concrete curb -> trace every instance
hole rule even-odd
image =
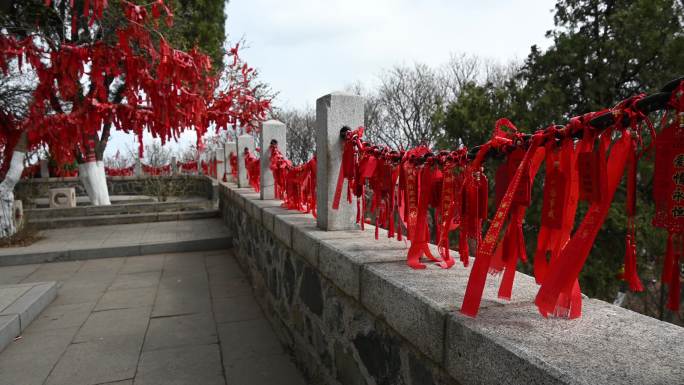
[[[174,252],[181,252],[204,251],[223,249],[232,247],[232,237],[220,237],[216,238],[197,239],[186,241],[152,243],[124,246],[105,247],[95,248],[29,253],[0,256],[0,266],[8,266],[80,260],[120,257],[136,256]]]
[[[5,287],[29,287],[8,306],[0,310],[0,352],[11,343],[13,342],[14,338],[20,335],[28,326],[57,296],[57,282],[51,281],[49,282],[40,282],[24,284],[0,286],[0,288]]]

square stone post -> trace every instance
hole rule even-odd
[[[142,177],[143,175],[142,165],[141,160],[140,158],[136,158],[134,170],[134,175],[137,177]]]
[[[178,175],[179,173],[178,164],[176,156],[172,156],[171,159],[171,169],[172,175]]]
[[[286,127],[284,123],[276,120],[269,120],[261,124],[261,133],[260,176],[260,199],[275,199],[275,190],[274,179],[270,167],[270,146],[272,141],[275,141],[281,153],[286,154],[287,145],[286,142]]]
[[[228,179],[230,182],[237,183],[237,181],[232,175],[232,171],[233,173],[232,167],[230,163],[231,154],[235,154],[236,152],[236,142],[234,141],[230,141],[225,143],[225,154],[226,170],[228,174]]]
[[[219,181],[223,181],[223,178],[226,170],[225,157],[225,151],[223,148],[220,148],[216,149],[215,154],[217,162],[217,178],[215,178]]]
[[[346,199],[347,181],[345,180],[342,190],[342,196],[338,210],[332,209],[333,198],[337,183],[342,157],[343,142],[340,136],[340,130],[345,126],[354,129],[364,124],[364,101],[362,97],[345,93],[335,92],[319,98],[316,103],[316,143],[317,165],[317,221],[318,227],[324,230],[344,230],[357,228],[356,222],[356,205],[348,203]]]
[[[41,178],[48,178],[50,177],[49,168],[49,161],[46,159],[41,159],[40,162],[40,168]]]
[[[238,136],[236,144],[236,149],[238,160],[238,187],[242,188],[249,187],[248,177],[244,162],[244,149],[247,148],[253,152],[255,148],[254,139],[251,135],[247,134],[242,135]]]

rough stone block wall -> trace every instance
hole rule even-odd
[[[542,319],[533,303],[537,288],[532,277],[517,274],[512,302],[496,298],[498,282],[489,277],[478,319],[466,318],[458,312],[470,271],[460,265],[446,271],[429,265],[426,270],[414,271],[405,265],[406,247],[403,243],[385,239],[381,229],[380,240],[373,240],[373,230],[321,231],[312,216],[282,209],[278,200],[259,200],[259,194],[222,183],[219,187],[219,205],[225,222],[231,231],[238,260],[248,274],[258,299],[285,346],[290,350],[299,366],[314,384],[464,384],[684,384],[684,329],[597,300],[585,299],[582,319]]]
[[[248,214],[243,208],[228,202],[225,189],[221,189],[220,205],[225,223],[234,235],[235,251],[239,261],[248,273],[260,301],[281,339],[295,357],[298,364],[312,382],[316,384],[398,384],[417,385],[440,384],[458,384],[442,368],[419,352],[384,322],[371,314],[353,298],[347,295],[327,279],[302,255],[295,251],[252,215]]]

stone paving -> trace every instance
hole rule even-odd
[[[280,344],[256,302],[245,276],[236,263],[230,249],[207,252],[196,252],[0,267],[0,285],[44,281],[60,281],[57,299],[24,331],[22,336],[0,353],[0,385],[83,385],[106,384],[131,385],[230,384],[306,384],[300,374]]]

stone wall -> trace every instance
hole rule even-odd
[[[155,196],[161,194],[172,196],[180,195],[205,197],[210,200],[213,195],[212,181],[208,177],[191,175],[181,175],[177,176],[140,177],[132,176],[123,176],[107,177],[107,184],[110,195],[150,195]],[[65,177],[63,178],[37,178],[20,180],[15,189],[15,194],[18,199],[47,197],[49,188],[75,187],[77,196],[86,196],[86,192],[78,177]]]
[[[247,271],[257,296],[277,332],[311,382],[317,384],[617,384],[684,384],[684,329],[597,300],[585,299],[582,318],[576,320],[542,319],[533,303],[537,287],[532,278],[523,274],[516,276],[512,302],[497,299],[498,283],[490,277],[478,318],[463,317],[458,311],[470,270],[457,265],[446,271],[433,266],[421,271],[410,270],[405,263],[406,247],[403,242],[383,238],[384,232],[380,230],[380,240],[374,240],[372,227],[366,230],[320,231],[313,216],[280,209],[278,200],[258,200],[259,194],[222,183],[219,187],[219,203],[225,223],[232,232],[237,259]]]

